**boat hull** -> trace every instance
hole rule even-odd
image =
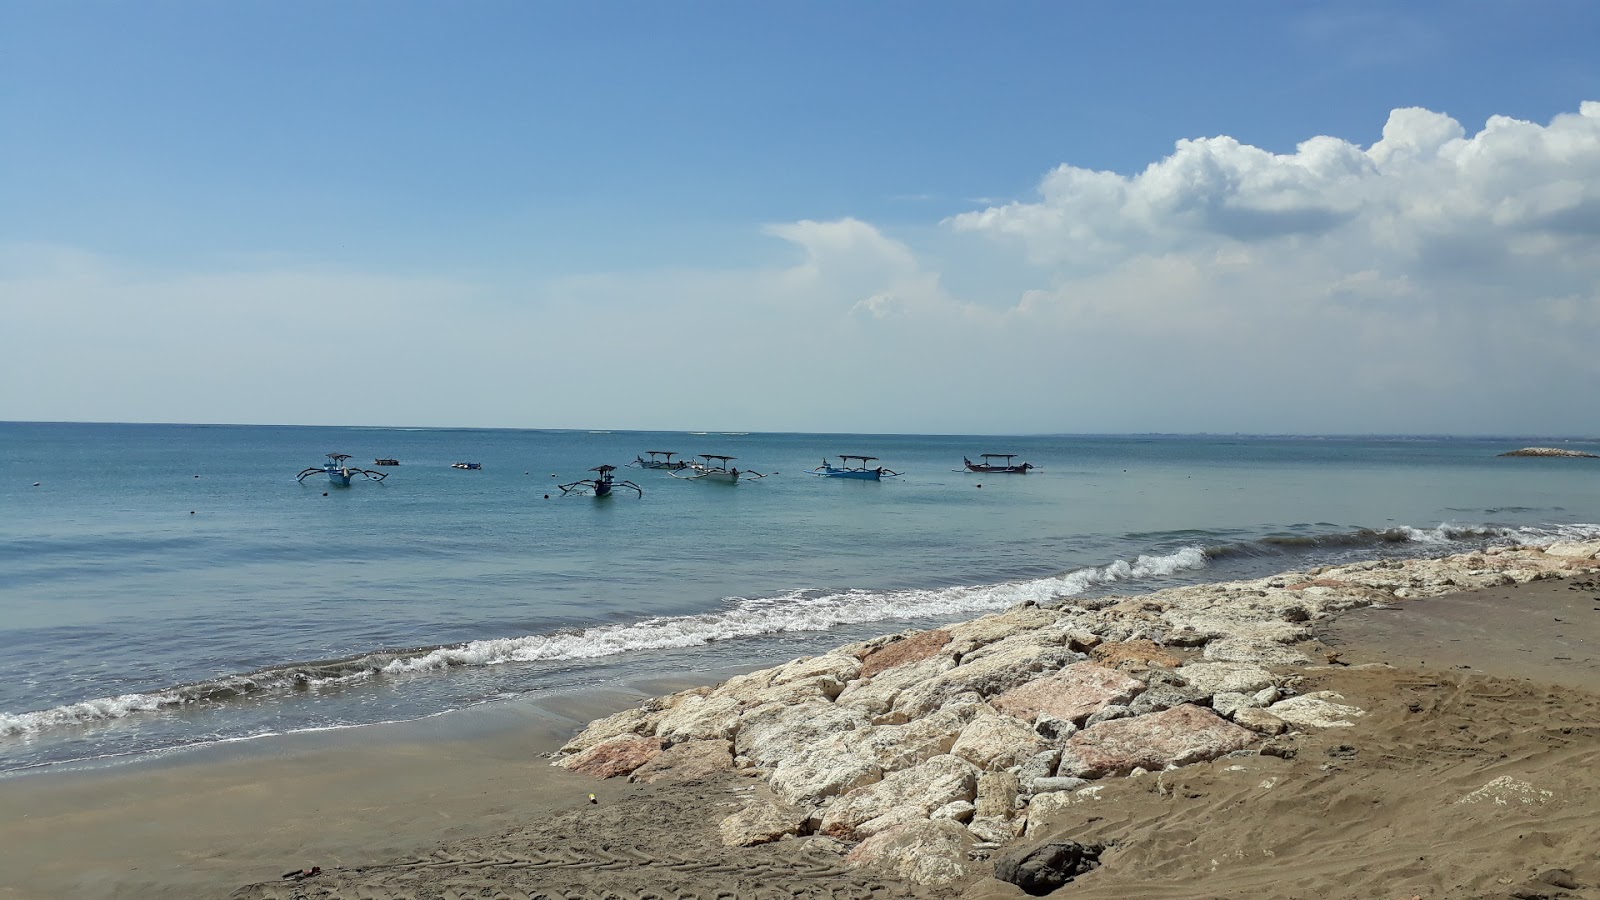
[[[349,470],[328,470],[327,474],[330,482],[333,486],[350,487],[352,474]]]
[[[881,480],[881,473],[875,470],[820,470],[812,473],[822,477],[845,478],[861,480]]]

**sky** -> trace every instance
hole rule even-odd
[[[1174,432],[1596,435],[1600,367],[1600,5],[1580,0],[1385,3],[523,2],[237,2],[0,0],[0,420],[987,434]]]

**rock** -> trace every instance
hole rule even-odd
[[[1329,728],[1354,726],[1350,719],[1365,715],[1364,711],[1355,707],[1331,702],[1336,699],[1343,699],[1341,695],[1331,692],[1317,692],[1280,701],[1267,708],[1268,712],[1292,726],[1302,728]]]
[[[732,770],[732,743],[726,740],[689,741],[669,747],[633,771],[629,780],[646,783],[695,781],[714,777]]]
[[[1184,678],[1190,686],[1203,697],[1223,693],[1251,693],[1273,686],[1275,682],[1274,675],[1259,665],[1233,662],[1192,662],[1178,669],[1177,674]]]
[[[1577,450],[1542,447],[1529,447],[1498,454],[1501,457],[1551,457],[1574,458],[1600,458],[1595,454]]]
[[[951,634],[947,631],[941,629],[914,633],[871,652],[862,658],[858,678],[869,679],[885,670],[909,663],[918,662],[936,654],[951,641]]]
[[[891,709],[899,695],[905,690],[935,677],[956,667],[956,662],[948,656],[936,655],[920,661],[904,663],[880,672],[869,680],[857,680],[846,686],[835,701],[837,705],[857,707],[873,715],[884,713]],[[910,716],[901,716],[902,721],[909,720]]]
[[[970,860],[968,852],[974,843],[972,834],[960,824],[946,820],[927,820],[900,825],[871,836],[848,854],[845,859],[848,864],[878,869],[918,884],[927,885],[947,885],[966,879],[977,872],[977,864]]]
[[[623,734],[602,741],[580,752],[557,761],[557,765],[575,772],[601,778],[607,778],[629,774],[649,761],[662,751],[662,742],[656,738],[633,734]]]
[[[1238,711],[1245,708],[1251,708],[1255,706],[1253,694],[1230,692],[1223,692],[1215,694],[1212,698],[1211,707],[1216,713],[1222,716],[1231,718]]]
[[[1264,666],[1280,666],[1303,665],[1309,660],[1302,654],[1274,641],[1265,641],[1242,638],[1224,638],[1207,643],[1203,651],[1205,659],[1214,661],[1247,663]]]
[[[1123,705],[1112,705],[1103,708],[1089,717],[1085,722],[1085,728],[1091,727],[1102,722],[1132,717],[1134,713],[1130,707]]]
[[[1020,766],[1016,774],[1021,785],[1025,786],[1033,780],[1039,778],[1046,778],[1054,775],[1061,758],[1062,752],[1058,749],[1051,749],[1035,755]]]
[[[1035,734],[1025,723],[1009,716],[990,714],[978,716],[963,729],[950,749],[950,753],[966,760],[982,770],[996,770],[1018,765],[1047,748],[1046,742]]]
[[[1075,791],[1086,786],[1090,783],[1082,778],[1066,776],[1033,779],[1027,786],[1029,791],[1036,795],[1064,791]]]
[[[966,825],[969,831],[976,840],[997,844],[1007,843],[1020,833],[1023,820],[1013,818],[976,816]]]
[[[1208,760],[1245,747],[1258,739],[1258,734],[1223,720],[1211,711],[1190,704],[1149,715],[1103,723],[1078,733],[1069,740],[1058,773],[1081,777],[1095,777],[1107,774],[1125,774],[1139,767],[1156,770]]]
[[[1289,725],[1283,720],[1265,709],[1251,707],[1237,710],[1233,713],[1232,719],[1236,724],[1261,734],[1268,735],[1278,735],[1284,733]]]
[[[1010,819],[1014,814],[1020,785],[1019,775],[1007,772],[989,772],[981,775],[977,781],[974,815],[978,817]]]
[[[1096,663],[1083,662],[1069,665],[1057,672],[1010,689],[994,698],[992,703],[997,710],[1028,722],[1034,722],[1043,716],[1078,723],[1109,705],[1127,703],[1146,688],[1144,683],[1125,674]]]
[[[1035,631],[1055,623],[1059,617],[1055,611],[1037,607],[1019,606],[1002,613],[986,616],[968,622],[946,627],[952,638],[948,651],[958,656],[963,657],[1017,635]]]
[[[1187,685],[1156,684],[1134,698],[1128,707],[1136,716],[1167,709],[1187,703],[1197,703],[1211,696],[1211,692]],[[1206,665],[1233,665],[1231,664],[1202,664]]]
[[[955,697],[941,709],[925,717],[901,725],[879,725],[844,733],[839,740],[858,754],[875,762],[885,772],[899,771],[949,752],[967,725],[980,715],[995,716],[992,708],[974,693]]]
[[[854,789],[836,799],[825,811],[818,831],[829,836],[854,839],[859,825],[896,809],[913,808],[924,819],[934,810],[952,802],[975,800],[978,771],[969,763],[955,756],[938,756],[910,769],[889,774],[880,781]]]
[[[654,724],[660,717],[660,713],[639,708],[631,708],[595,721],[561,747],[559,753],[569,754],[587,749],[605,740],[624,734],[653,734]]]
[[[982,653],[964,657],[960,665],[932,678],[907,687],[894,700],[893,711],[909,718],[921,717],[941,707],[951,696],[974,691],[985,698],[997,695],[1032,680],[1041,673],[1055,671],[1079,659],[1079,655],[1063,646],[1054,645],[1032,633],[1023,633],[982,648]]]
[[[1543,548],[1544,553],[1550,556],[1571,559],[1594,559],[1600,552],[1600,541],[1592,541],[1590,542],[1557,542]]]
[[[1045,714],[1041,714],[1034,722],[1034,732],[1049,742],[1058,744],[1063,742],[1079,729],[1073,722]]]
[[[1182,659],[1151,640],[1131,640],[1131,641],[1102,643],[1090,650],[1091,659],[1106,667],[1119,670],[1143,669],[1155,666],[1171,669],[1181,665]]]
[[[687,741],[701,741],[731,738],[738,727],[741,703],[732,697],[691,697],[672,709],[664,711],[656,726],[656,735],[671,743]]]
[[[966,823],[972,820],[975,814],[976,805],[967,801],[954,801],[933,811],[928,817],[933,820],[939,820],[943,819],[962,823]]]
[[[1025,821],[1024,834],[1036,835],[1044,830],[1066,810],[1082,802],[1098,800],[1099,786],[1093,786],[1074,792],[1054,792],[1037,795],[1028,803]]]
[[[1043,896],[1056,890],[1097,866],[1102,848],[1097,845],[1085,845],[1069,840],[1057,840],[1005,855],[996,861],[994,874],[996,879],[1013,884],[1031,896]]]
[[[726,846],[735,847],[750,846],[775,841],[785,836],[802,834],[809,812],[802,807],[777,803],[764,799],[756,799],[739,812],[729,816],[720,824],[719,831],[722,843]]]
[[[872,761],[836,744],[829,744],[810,753],[780,762],[769,775],[769,785],[776,794],[786,802],[798,805],[811,805],[879,781],[883,776],[882,769]]]
[[[795,705],[774,704],[746,712],[740,720],[734,743],[736,754],[750,759],[758,765],[772,767],[785,761],[803,758],[821,744],[844,732],[871,726],[867,715],[860,709],[822,702],[812,702]]]

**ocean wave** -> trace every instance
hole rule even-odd
[[[1600,539],[1600,525],[1585,524],[1520,527],[1445,523],[1432,528],[1397,526],[1385,528],[1366,528],[1305,534],[1270,535],[1254,540],[1209,546],[1205,550],[1208,558],[1217,559],[1232,556],[1258,556],[1333,549],[1355,549],[1376,548],[1388,545],[1419,545],[1423,548],[1444,548],[1463,543],[1513,543],[1534,546],[1543,546],[1560,541]]]
[[[1206,551],[1191,545],[1163,555],[1147,555],[1043,578],[994,584],[914,590],[791,591],[771,597],[730,599],[723,610],[695,615],[657,618],[580,630],[359,655],[347,658],[274,667],[159,691],[92,700],[24,714],[0,714],[0,736],[25,735],[58,728],[85,725],[194,704],[223,703],[247,697],[349,684],[373,678],[410,676],[476,666],[599,658],[637,652],[695,647],[729,640],[795,632],[817,632],[840,626],[931,618],[1004,609],[1029,600],[1042,603],[1116,583],[1163,577],[1208,566]]]

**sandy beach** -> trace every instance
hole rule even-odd
[[[1099,848],[1099,866],[1075,877],[1061,897],[1510,898],[1600,897],[1600,776],[1600,588],[1593,558],[1552,558],[1533,550],[1542,569],[1522,580],[1463,591],[1400,589],[1352,608],[1312,612],[1288,646],[1306,661],[1271,667],[1286,694],[1351,708],[1344,723],[1252,735],[1247,748],[1160,770],[1107,774],[1068,794],[1034,793],[1032,804],[1009,816],[1016,834],[1006,841],[966,842],[954,877],[912,879],[904,866],[865,863],[850,851],[875,840],[866,824],[828,831],[845,799],[829,798],[787,839],[730,847],[723,822],[735,813],[775,802],[771,767],[750,765],[601,779],[552,766],[550,757],[590,719],[639,707],[644,697],[680,686],[653,686],[532,707],[513,703],[415,723],[252,742],[103,770],[14,778],[0,783],[0,886],[2,898],[151,897],[1025,897],[1023,889],[993,877],[996,861],[1063,838]],[[1156,602],[1137,597],[1092,614],[1096,622],[1175,616],[1184,599]],[[1203,661],[1197,644],[1151,626],[1140,632],[1164,635],[1185,670]],[[1126,665],[1103,653],[1095,660],[1149,677],[1163,664]],[[684,699],[644,703],[661,722]],[[1513,569],[1533,563],[1477,559],[1462,565]],[[1258,592],[1309,594],[1307,581]],[[1142,639],[1127,631],[1105,645],[1129,647]],[[887,681],[857,672],[852,686]],[[704,690],[671,697],[716,699]]]

